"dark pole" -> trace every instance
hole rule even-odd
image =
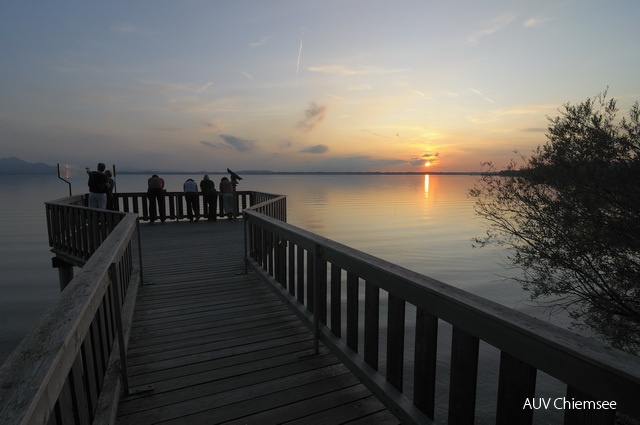
[[[112,166],[113,178],[115,182],[116,179],[116,167],[114,163]],[[113,190],[114,188],[113,192],[116,193],[117,193],[117,184],[115,184]]]
[[[72,195],[71,183],[65,179],[60,175],[60,165],[58,162],[57,167],[58,178],[62,180],[68,184],[69,190],[69,196],[73,196]]]
[[[233,189],[233,195],[234,203],[233,208],[234,206],[233,219],[235,219],[239,214],[239,207],[237,197],[236,187],[238,184],[238,180],[242,180],[242,178],[237,174],[228,168],[227,167],[227,172],[229,172],[231,178],[231,182]]]

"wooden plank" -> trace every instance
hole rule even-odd
[[[242,412],[243,416],[237,419],[231,420],[228,425],[259,424],[275,424],[296,421],[304,422],[304,416],[300,413],[309,415],[325,411],[335,406],[335,396],[339,394],[341,402],[346,403],[357,401],[369,396],[369,391],[350,375],[344,375],[340,377],[346,384],[354,383],[336,391],[332,384],[331,388],[334,392],[323,393],[322,388],[318,387],[314,396],[303,399],[297,403],[306,405],[301,409],[292,409],[290,405],[285,405],[270,409],[267,414],[261,412],[253,414],[250,412]],[[327,382],[333,384],[329,379]]]
[[[165,393],[138,399],[131,403],[125,400],[121,401],[124,413],[127,404],[132,404],[136,407],[137,412],[119,416],[118,424],[136,424],[153,423],[161,421],[165,423],[173,419],[181,423],[191,423],[185,417],[196,416],[202,412],[231,404],[244,402],[263,395],[331,378],[342,373],[347,373],[346,368],[340,364],[336,363],[319,367],[307,361],[299,364],[297,368],[275,368],[267,374],[263,373],[248,374],[231,377],[204,384],[185,387]],[[315,363],[319,363],[326,356],[321,356]]]

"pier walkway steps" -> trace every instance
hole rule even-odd
[[[220,423],[257,424],[295,423],[314,424],[397,424],[398,420],[321,344],[319,355],[311,355],[313,347],[312,334],[252,272],[246,273],[244,265],[243,223],[220,220],[214,223],[185,221],[141,225],[144,283],[139,290],[127,357],[131,394],[121,398],[116,424],[216,424]]]

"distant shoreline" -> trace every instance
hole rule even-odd
[[[374,172],[330,172],[316,171],[308,172],[262,171],[243,170],[235,172],[240,175],[325,175],[476,175],[493,174],[495,173],[477,172]],[[118,171],[118,174],[131,174],[135,175],[144,174],[158,174],[171,175],[194,174],[211,174],[220,175],[229,174],[228,172],[218,171],[196,171],[192,172],[184,171]]]
[[[469,171],[442,172],[430,171],[411,171],[405,172],[395,171],[391,172],[375,171],[282,171],[260,170],[238,170],[236,174],[255,175],[477,175],[498,174],[493,172]],[[43,163],[29,163],[17,157],[11,157],[9,158],[0,158],[0,175],[57,175],[60,165],[54,166]],[[108,168],[114,167],[114,173],[126,175],[141,175],[162,174],[167,175],[206,174],[223,175],[230,173],[227,171],[175,171],[153,170],[117,170],[114,165]]]
[[[241,176],[244,175],[495,175],[500,174],[497,172],[324,172],[320,171],[306,172],[282,172],[260,171],[238,171],[237,174]],[[154,174],[165,175],[192,175],[197,174],[226,175],[230,173],[222,171],[151,171],[121,171],[117,170],[117,175],[150,175]],[[0,175],[7,175],[25,176],[29,175],[52,176],[57,176],[57,171],[49,172],[10,171],[5,172],[0,170]]]

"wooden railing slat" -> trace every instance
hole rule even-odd
[[[564,408],[564,425],[614,425],[616,422],[616,409],[578,408],[572,407],[570,404]],[[590,395],[571,386],[568,386],[566,396],[563,402],[563,407],[565,402],[570,403],[574,402],[574,400],[595,402],[596,400]],[[637,398],[640,394],[636,394]],[[622,421],[624,423],[629,421]]]
[[[337,337],[341,337],[342,333],[342,270],[338,267],[332,264],[331,265],[330,293],[331,299],[330,305],[331,317],[331,330]]]
[[[496,425],[528,425],[532,423],[533,419],[533,409],[525,409],[527,400],[532,401],[535,395],[537,369],[504,352],[501,352],[499,376],[499,380]]]
[[[350,349],[357,353],[358,349],[359,318],[358,314],[359,308],[359,280],[357,276],[347,271],[347,338],[346,342]]]
[[[296,283],[297,283],[296,294],[297,300],[302,304],[304,303],[305,295],[305,284],[304,280],[305,276],[305,270],[308,269],[308,264],[305,268],[305,251],[302,246],[296,244],[296,264],[297,268],[296,272],[297,276]]]
[[[434,420],[436,387],[437,342],[438,332],[438,318],[417,307],[416,312],[414,366],[414,404],[420,409],[432,420]]]
[[[379,303],[380,291],[378,287],[367,281],[365,284],[365,301],[364,334],[364,361],[375,370],[378,370],[379,354]]]
[[[451,361],[449,390],[448,423],[451,425],[457,425],[470,424],[474,424],[477,380],[479,345],[479,340],[474,336],[454,326],[452,336]]]
[[[402,393],[403,385],[404,357],[405,335],[405,309],[406,305],[405,301],[390,293],[388,296],[387,329],[387,358],[386,372],[387,380],[398,390]]]

